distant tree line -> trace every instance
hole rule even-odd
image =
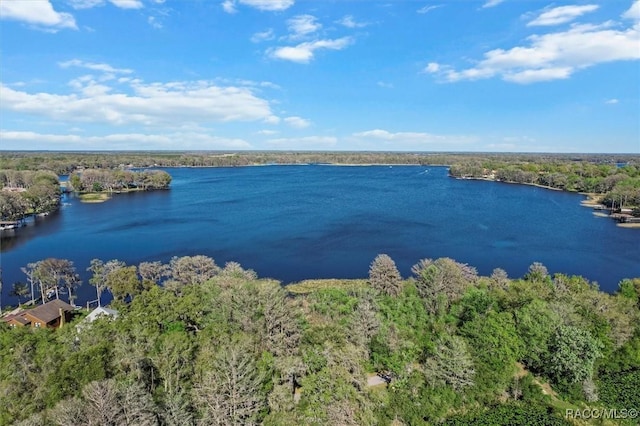
[[[371,263],[369,279],[317,281],[283,287],[276,281],[262,278],[232,262],[220,267],[208,256],[173,257],[169,263],[147,262],[132,266],[117,260],[92,260],[89,269],[98,300],[106,290],[115,296],[111,306],[119,311],[118,319],[104,318],[77,328],[83,316],[57,330],[0,327],[0,423],[22,425],[302,425],[438,424],[453,425],[571,425],[564,417],[564,407],[627,409],[640,407],[640,278],[623,280],[614,294],[606,294],[580,276],[550,275],[544,265],[535,262],[521,279],[512,279],[501,269],[482,277],[470,266],[448,258],[419,260],[412,269],[412,277],[402,278],[390,256],[380,255]],[[62,297],[54,291],[79,285],[72,263],[61,259],[44,259],[23,269],[36,297]],[[635,419],[621,419],[621,424],[635,424]]]
[[[125,191],[135,189],[143,190],[162,189],[168,188],[171,181],[171,176],[167,172],[160,170],[146,170],[138,171],[115,169],[84,169],[73,172],[69,178],[69,182],[71,189],[77,192],[112,192]]]
[[[561,190],[600,194],[600,201],[605,205],[614,209],[619,209],[627,207],[640,207],[640,161],[626,163],[622,166],[615,164],[598,164],[590,162],[566,162],[550,161],[540,162],[536,161],[522,162],[484,161],[477,160],[454,164],[450,168],[450,174],[455,177],[470,178],[483,178],[506,182],[540,185]],[[640,216],[640,209],[636,212]]]
[[[344,164],[395,164],[418,165],[452,165],[460,163],[483,162],[563,163],[568,164],[584,162],[596,165],[621,163],[640,162],[640,156],[631,154],[534,154],[472,153],[388,152],[302,152],[266,151],[254,152],[249,151],[235,152],[156,152],[76,152],[51,153],[35,152],[4,152],[0,159],[0,169],[31,170],[51,170],[60,175],[67,175],[78,169],[102,169],[162,167],[226,167],[271,164],[306,164],[321,163]]]
[[[0,170],[0,219],[4,221],[15,221],[23,218],[29,214],[49,213],[58,208],[60,203],[60,186],[57,175],[50,171],[34,171]]]

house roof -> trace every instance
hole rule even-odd
[[[84,321],[92,322],[96,320],[98,318],[102,316],[109,316],[115,318],[117,318],[118,314],[118,311],[109,308],[103,307],[97,307],[97,308],[92,311],[92,312],[88,314]]]
[[[22,315],[31,317],[40,321],[46,324],[60,317],[60,309],[67,312],[73,311],[74,307],[59,299],[56,299],[51,301],[37,307],[33,309],[25,311]]]
[[[1,319],[4,320],[2,321],[9,323],[13,321],[14,321],[22,325],[28,325],[30,321],[28,320],[23,316],[24,312],[23,312],[16,314],[8,315]]]

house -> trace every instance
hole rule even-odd
[[[110,317],[114,319],[118,318],[118,311],[109,308],[103,307],[98,307],[86,316],[83,322],[92,322],[101,317]]]
[[[100,318],[107,318],[112,320],[118,318],[118,311],[113,309],[108,308],[99,306],[87,315],[81,322],[76,325],[76,330],[79,332],[83,331],[88,326],[96,320]]]
[[[26,310],[7,316],[1,319],[12,327],[19,326],[30,326],[34,328],[39,328],[43,327],[52,328],[60,328],[64,323],[69,321],[71,317],[71,313],[74,309],[71,305],[58,299],[56,299],[32,309]]]

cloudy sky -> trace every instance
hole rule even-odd
[[[640,153],[640,0],[384,0],[1,0],[0,9],[0,149],[101,150],[113,149],[210,150],[369,150],[430,151],[607,152]]]

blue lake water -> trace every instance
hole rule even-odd
[[[488,275],[496,267],[504,268],[512,278],[523,276],[532,262],[542,262],[550,271],[580,275],[597,282],[607,291],[614,291],[622,278],[640,277],[640,229],[619,229],[611,219],[595,217],[590,209],[579,206],[583,196],[534,187],[448,178],[445,167],[392,166],[345,167],[319,166],[274,166],[233,168],[165,169],[174,177],[170,190],[116,195],[106,203],[88,205],[70,197],[61,210],[33,226],[21,229],[15,239],[3,241],[1,258],[4,286],[3,303],[16,302],[7,296],[13,282],[26,280],[19,267],[50,256],[73,260],[85,283],[89,278],[85,270],[92,258],[123,260],[130,264],[156,260],[167,262],[173,256],[204,254],[213,257],[219,265],[232,260],[254,270],[262,277],[272,277],[287,283],[309,278],[354,278],[367,276],[369,265],[377,253],[387,253],[395,260],[403,276],[409,276],[412,265],[422,258],[450,257],[476,267],[481,274]],[[93,287],[86,284],[79,291],[79,303],[93,297]]]

